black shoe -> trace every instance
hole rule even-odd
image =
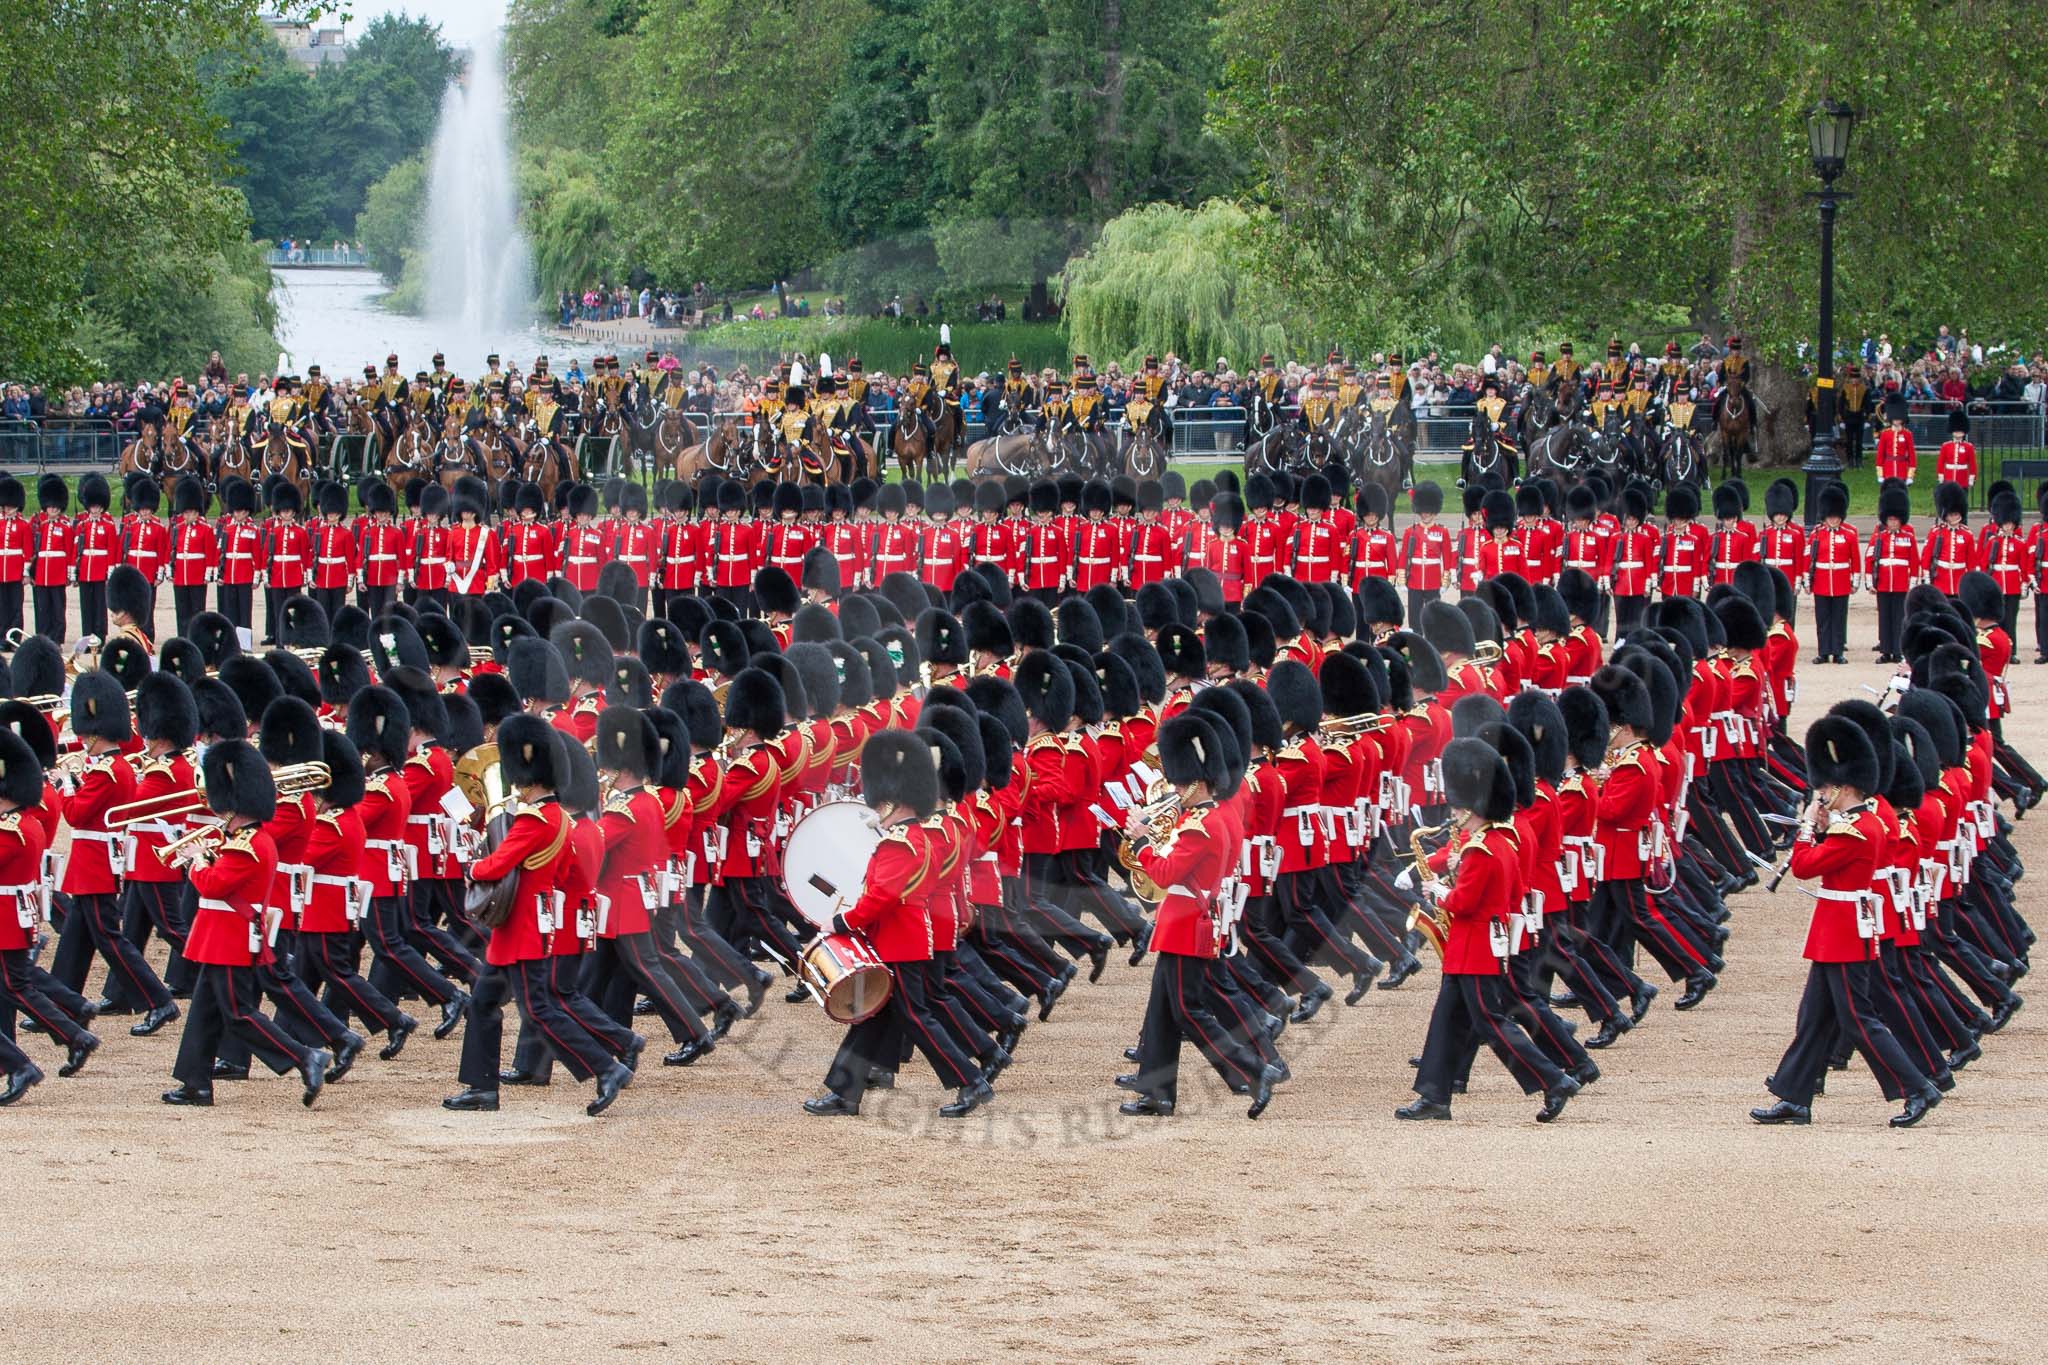
[[[1139,1117],[1167,1117],[1173,1115],[1175,1103],[1148,1095],[1142,1095],[1136,1099],[1120,1104],[1118,1112],[1124,1116]]]
[[[237,1067],[216,1058],[210,1069],[211,1080],[247,1080],[250,1075],[248,1066]]]
[[[611,1106],[618,1096],[633,1081],[634,1073],[622,1064],[615,1062],[610,1069],[597,1078],[596,1096],[586,1107],[586,1115],[593,1117],[598,1116]]]
[[[333,1053],[333,1063],[329,1069],[327,1079],[331,1081],[338,1081],[345,1077],[366,1045],[366,1038],[350,1030],[345,1033],[335,1046]]]
[[[728,999],[723,999],[714,1008],[710,1029],[710,1035],[713,1040],[720,1040],[727,1036],[733,1024],[743,1016],[739,1004]]]
[[[876,1090],[893,1091],[896,1081],[896,1072],[872,1067],[867,1074],[866,1084],[868,1089]]]
[[[823,1096],[806,1099],[802,1104],[803,1111],[812,1116],[835,1116],[858,1117],[860,1104],[846,1099],[835,1092],[829,1092]]]
[[[1644,981],[1636,992],[1632,993],[1630,1000],[1629,1025],[1633,1026],[1640,1023],[1645,1016],[1651,1004],[1659,993],[1659,988]]]
[[[499,1108],[499,1092],[494,1089],[483,1089],[470,1085],[457,1094],[446,1098],[442,1102],[442,1107],[447,1110],[469,1112],[497,1112]]]
[[[1674,1005],[1675,1009],[1682,1011],[1689,1010],[1697,1006],[1718,983],[1717,977],[1710,972],[1701,971],[1688,978],[1686,990]]]
[[[2014,993],[2011,993],[1990,1012],[1990,1021],[1985,1031],[1989,1033],[1999,1033],[2024,1004],[2023,998]]]
[[[1136,1062],[1140,1060],[1140,1050],[1135,1046],[1124,1049],[1123,1055],[1126,1060]]]
[[[1890,1127],[1903,1128],[1914,1126],[1931,1110],[1940,1103],[1942,1096],[1938,1089],[1930,1087],[1907,1099],[1903,1111],[1887,1120]]]
[[[1090,948],[1088,954],[1092,964],[1087,978],[1091,984],[1098,981],[1106,968],[1109,952],[1114,943],[1105,936],[1097,945]]]
[[[162,1093],[161,1098],[164,1103],[177,1106],[211,1107],[213,1103],[213,1094],[211,1088],[204,1088],[182,1083],[171,1090]]]
[[[1003,1052],[1014,1055],[1024,1029],[1024,1024],[1020,1023],[997,1034],[996,1041],[997,1045]]]
[[[631,1036],[631,1041],[618,1059],[636,1074],[641,1057],[648,1045],[647,1038],[636,1033]]]
[[[315,1104],[327,1080],[335,1059],[333,1054],[324,1049],[316,1048],[309,1051],[306,1063],[301,1067],[303,1084],[302,1105],[309,1108]]]
[[[130,1036],[141,1037],[152,1036],[166,1024],[180,1018],[180,1010],[174,1003],[150,1009],[141,1020],[129,1029]]]
[[[662,1061],[665,1066],[687,1067],[714,1050],[715,1045],[707,1038],[687,1042],[665,1054]]]
[[[1289,1082],[1292,1078],[1291,1068],[1284,1058],[1277,1058],[1272,1065],[1279,1073],[1276,1084]]]
[[[1132,939],[1130,953],[1127,964],[1134,967],[1141,963],[1149,950],[1150,929],[1143,934]]]
[[[1536,1117],[1538,1122],[1547,1123],[1554,1121],[1563,1111],[1568,1101],[1580,1091],[1581,1083],[1573,1076],[1568,1074],[1561,1077],[1557,1083],[1545,1090],[1543,1103]]]
[[[515,1067],[501,1070],[499,1074],[500,1083],[504,1086],[527,1087],[545,1087],[551,1085],[551,1075],[527,1071]],[[478,1093],[491,1093],[495,1105],[495,1091]]]
[[[1419,1098],[1414,1101],[1395,1110],[1395,1118],[1403,1120],[1450,1120],[1452,1116],[1449,1104]]]
[[[1421,970],[1422,964],[1419,958],[1412,954],[1406,954],[1392,965],[1386,977],[1378,983],[1378,989],[1383,991],[1396,989]]]
[[[747,1001],[742,1010],[742,1017],[753,1018],[764,1002],[767,989],[774,979],[767,972],[754,972],[747,983]]]
[[[1014,1060],[1007,1050],[998,1045],[995,1051],[986,1059],[982,1061],[982,1072],[984,1083],[991,1085]]]
[[[1952,1070],[1946,1068],[1933,1078],[1933,1084],[1939,1092],[1946,1094],[1954,1090],[1956,1085],[1956,1079]]]
[[[635,999],[631,1012],[635,1016],[642,1016],[651,1014],[655,1012],[655,1007],[653,1002],[649,997],[641,996]]]
[[[1590,1050],[1604,1049],[1611,1046],[1634,1025],[1627,1016],[1617,1014],[1603,1022],[1593,1038],[1586,1041],[1583,1045]]]
[[[1319,983],[1302,996],[1290,1019],[1294,1023],[1305,1023],[1317,1014],[1325,1002],[1332,998],[1334,994],[1333,990],[1325,984]]]
[[[469,997],[466,992],[459,991],[441,1006],[441,1022],[434,1028],[432,1037],[437,1040],[445,1040],[454,1030],[460,1022]]]
[[[1284,1033],[1289,1021],[1286,1013],[1264,1015],[1264,1029],[1269,1041],[1276,1041]],[[1386,988],[1382,982],[1382,989]]]
[[[1567,1009],[1579,1007],[1582,1003],[1575,992],[1567,990],[1551,996],[1549,1002],[1553,1009]]]
[[[418,1021],[408,1014],[401,1014],[398,1023],[388,1031],[386,1044],[380,1049],[379,1056],[381,1060],[389,1061],[394,1060],[401,1054],[409,1039],[419,1026]]]
[[[939,1116],[945,1118],[964,1118],[981,1105],[994,1099],[994,1093],[985,1080],[959,1088],[954,1101],[941,1106],[938,1111]]]
[[[800,1004],[806,1003],[812,998],[810,988],[799,979],[798,983],[785,994],[785,1003]]]
[[[1146,1087],[1143,1083],[1141,1075],[1134,1073],[1129,1073],[1116,1076],[1114,1082],[1117,1088],[1123,1089],[1139,1093],[1146,1093]]]
[[[1280,1083],[1282,1076],[1280,1068],[1273,1065],[1264,1066],[1252,1089],[1252,1101],[1247,1110],[1248,1119],[1256,1120],[1263,1114],[1270,1103],[1275,1086]]]
[[[1808,1125],[1812,1117],[1809,1106],[1794,1104],[1782,1099],[1768,1107],[1752,1109],[1749,1114],[1754,1122],[1764,1125]]]
[[[69,1046],[65,1062],[59,1068],[58,1074],[62,1077],[68,1078],[76,1075],[81,1071],[90,1057],[100,1044],[99,1037],[89,1032],[82,1032],[74,1043]]]
[[[1038,1016],[1041,1022],[1047,1020],[1054,1006],[1061,997],[1067,988],[1069,977],[1064,973],[1052,980],[1041,995]]]
[[[1981,1058],[1982,1054],[1981,1046],[1973,1040],[1948,1057],[1945,1062],[1951,1071],[1963,1070],[1968,1064]]]
[[[1582,1088],[1596,1082],[1600,1077],[1601,1073],[1596,1063],[1591,1058],[1574,1069],[1572,1074]]]
[[[138,1012],[131,1004],[117,1004],[104,995],[90,1002],[89,1011],[91,1015],[112,1017],[133,1015]]]
[[[1371,958],[1369,967],[1363,972],[1353,974],[1352,987],[1345,996],[1346,1007],[1356,1006],[1365,996],[1370,989],[1374,980],[1385,970],[1386,964],[1376,958]]]
[[[1823,665],[1829,662],[1829,658],[1824,655],[1815,655],[1811,662],[1816,665]]]
[[[0,1107],[11,1105],[21,1098],[28,1089],[44,1080],[44,1073],[32,1063],[28,1063],[8,1075],[4,1090],[0,1090]]]

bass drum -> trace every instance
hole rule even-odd
[[[892,975],[865,938],[855,934],[826,933],[805,949],[800,962],[800,977],[816,996],[828,1017],[841,1024],[856,1024],[874,1015],[885,1005],[893,986]]]
[[[852,908],[860,894],[866,870],[883,835],[874,810],[862,801],[843,800],[823,803],[800,818],[790,832],[782,857],[784,887],[794,908],[821,931],[830,933],[834,916]]]

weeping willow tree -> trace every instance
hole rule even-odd
[[[1240,370],[1254,365],[1262,351],[1288,357],[1307,346],[1311,330],[1304,311],[1244,268],[1241,252],[1250,220],[1244,210],[1223,200],[1211,200],[1192,210],[1159,203],[1130,210],[1107,223],[1091,249],[1068,262],[1058,281],[1072,346],[1101,364],[1111,360],[1129,364],[1148,354],[1173,353],[1198,366],[1222,356]]]

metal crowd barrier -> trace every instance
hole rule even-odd
[[[134,438],[134,433],[121,431],[111,421],[49,421],[42,423],[27,421],[0,421],[0,469],[13,474],[111,469],[118,461],[122,446]]]

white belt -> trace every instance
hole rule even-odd
[[[353,885],[357,879],[352,877],[315,873],[312,878],[313,884],[318,885],[339,887],[345,889]]]
[[[321,556],[316,562],[323,565],[344,564],[347,562],[345,557],[333,556]],[[187,557],[204,557],[202,556],[184,556]]]
[[[375,562],[394,561],[399,557],[393,554],[374,554],[366,557],[368,562]]]
[[[1865,896],[1875,894],[1868,890],[1832,890],[1825,888],[1818,888],[1811,893],[1818,899],[1853,904],[1860,904]]]
[[[1076,562],[1083,564],[1090,565],[1108,564],[1114,561],[1110,558],[1106,557],[1098,558],[1083,557]]]
[[[197,903],[198,909],[209,910],[242,916],[244,912],[237,907],[226,901],[212,898],[200,898]]]
[[[184,832],[187,827],[183,824],[164,821],[142,821],[130,825],[126,828],[130,834],[141,834],[145,833],[168,840],[175,838]]]
[[[125,837],[125,834],[106,831],[82,830],[73,830],[72,835],[73,839],[111,844],[115,844]]]

